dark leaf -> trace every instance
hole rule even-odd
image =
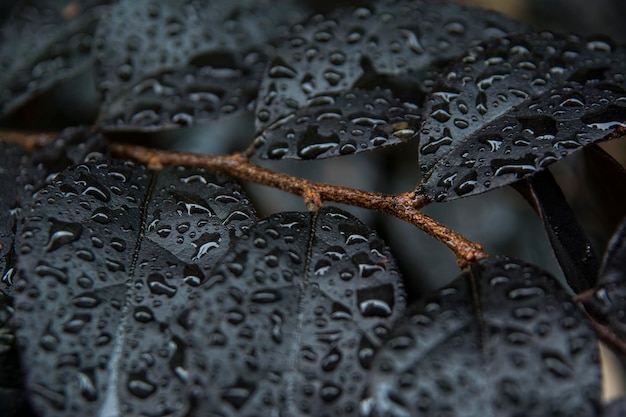
[[[446,62],[482,40],[525,29],[522,25],[490,11],[449,3],[390,0],[374,2],[369,7],[356,7],[337,10],[327,15],[316,15],[302,25],[294,26],[289,36],[277,49],[276,56],[267,68],[261,87],[256,110],[257,154],[265,158],[313,159],[353,153],[403,142],[413,137],[419,125],[420,113],[417,105],[421,105],[424,92],[428,91],[437,72]]]
[[[624,218],[611,240],[604,256],[598,279],[598,285],[592,296],[584,300],[585,306],[595,317],[608,324],[611,329],[622,339],[626,339],[626,218]]]
[[[2,44],[0,48],[0,113],[4,116],[35,96],[49,89],[63,80],[71,79],[89,68],[93,62],[91,48],[93,37],[99,17],[104,13],[111,0],[81,0],[70,2],[66,0],[29,0],[19,2],[12,14],[6,21],[2,29]]]
[[[626,169],[609,154],[597,145],[585,147],[583,155],[585,163],[585,180],[588,184],[585,190],[589,190],[591,195],[585,198],[597,205],[594,218],[596,224],[598,223],[599,234],[604,237],[603,242],[607,241],[626,214]]]
[[[23,379],[18,358],[14,332],[12,326],[12,321],[14,313],[13,304],[13,298],[5,293],[0,288],[0,415],[4,417],[27,417],[31,415],[28,409],[27,400],[23,387]]]
[[[34,192],[43,186],[59,172],[68,167],[92,159],[101,159],[109,154],[103,136],[96,133],[85,127],[66,128],[54,142],[28,153],[19,145],[1,142],[0,171],[0,267],[1,278],[0,289],[10,294],[14,271],[14,238],[15,216],[18,211],[31,200]]]
[[[286,0],[239,1],[215,0],[202,2],[170,0],[158,2],[122,0],[112,9],[109,17],[100,25],[97,36],[97,74],[98,88],[105,100],[100,116],[100,127],[105,130],[158,130],[198,124],[248,108],[256,96],[269,47],[264,44],[282,33],[286,26],[303,16],[296,3]]]
[[[215,263],[226,251],[229,245],[255,218],[247,199],[231,181],[196,169],[171,168],[155,173],[129,163],[114,161],[81,164],[58,175],[51,183],[36,194],[31,206],[23,210],[17,232],[16,242],[18,277],[15,284],[16,333],[26,374],[26,384],[32,404],[41,416],[112,415],[151,415],[157,410],[161,416],[181,415],[189,405],[185,387],[186,373],[185,364],[186,346],[181,321],[193,290],[204,281]]]
[[[612,401],[605,406],[601,417],[623,417],[626,413],[626,397],[621,397]]]
[[[420,134],[420,168],[424,177],[417,189],[437,201],[445,201],[482,192],[517,181],[593,142],[611,137],[614,128],[625,126],[626,108],[623,104],[626,88],[622,73],[626,57],[623,50],[603,39],[582,40],[574,36],[558,36],[547,33],[514,35],[490,41],[472,50],[459,62],[451,65],[433,91],[423,110],[425,117]]]
[[[578,294],[594,286],[599,266],[599,262],[589,239],[580,225],[576,217],[551,173],[546,170],[536,174],[524,182],[520,182],[516,187],[535,209],[541,218],[551,243],[552,247],[570,287]]]
[[[20,146],[12,143],[0,142],[0,275],[0,291],[11,292],[10,287],[13,283],[14,265],[14,246],[15,210],[18,206],[17,187],[15,176],[19,169],[25,150]]]
[[[363,415],[412,417],[442,415],[485,416],[531,416],[535,417],[572,416],[594,416],[598,414],[601,386],[598,347],[594,333],[585,323],[585,317],[553,277],[534,266],[504,257],[495,257],[473,264],[470,269],[449,286],[424,299],[410,309],[408,318],[394,329],[386,343],[378,352],[372,365],[369,388],[364,402]]]
[[[101,160],[109,157],[108,145],[102,134],[93,131],[88,127],[70,127],[63,130],[55,140],[49,144],[33,150],[22,162],[17,179],[17,196],[20,206],[24,206],[31,200],[34,193],[54,178],[57,174],[70,166],[93,160]]]
[[[194,324],[190,331],[195,349],[189,376],[199,384],[198,415],[242,416],[273,415],[306,416],[358,416],[358,403],[374,351],[396,320],[403,314],[405,303],[403,287],[393,259],[384,242],[352,215],[330,206],[314,213],[280,213],[257,223],[223,260],[205,284],[197,300]]]

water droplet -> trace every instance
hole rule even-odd
[[[48,241],[46,245],[45,250],[49,252],[53,251],[80,238],[83,228],[82,224],[65,222],[50,217],[49,221],[51,225],[49,232]]]
[[[136,374],[131,374],[128,379],[127,388],[130,393],[135,396],[142,399],[148,398],[150,396],[156,391],[157,386],[146,379],[145,373],[138,373]]]
[[[217,233],[203,233],[198,239],[192,242],[192,244],[196,250],[192,258],[193,261],[197,261],[206,255],[210,250],[214,249],[219,248],[219,244],[221,240],[221,236]]]
[[[341,388],[336,385],[327,383],[321,388],[320,392],[320,396],[324,402],[329,403],[334,401],[341,396],[342,392]]]
[[[330,372],[334,371],[341,362],[342,358],[341,352],[335,345],[321,361],[321,365],[324,372]]]
[[[253,292],[250,296],[250,301],[253,302],[263,304],[276,302],[282,299],[281,293],[279,291],[270,289],[264,290],[258,290]]]
[[[79,333],[85,325],[91,321],[91,315],[87,314],[74,314],[68,321],[63,324],[63,331],[67,333]]]
[[[106,224],[110,223],[111,220],[113,215],[112,211],[106,207],[101,207],[97,209],[92,213],[91,219],[101,224]]]
[[[167,284],[164,277],[160,274],[152,273],[148,278],[148,286],[151,292],[158,295],[165,295],[169,298],[173,297],[177,291],[176,287]]]
[[[361,314],[365,317],[388,317],[393,313],[394,299],[394,294],[393,287],[390,283],[378,286],[357,290],[357,300]]]
[[[137,306],[134,311],[133,316],[135,320],[142,323],[146,323],[150,322],[154,320],[154,316],[152,310],[151,311],[148,307],[142,306]]]

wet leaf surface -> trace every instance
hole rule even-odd
[[[266,44],[286,30],[287,25],[304,17],[303,8],[290,1],[230,1],[216,0],[200,2],[171,0],[158,2],[148,1],[122,0],[111,11],[110,17],[99,26],[96,40],[98,65],[97,72],[98,89],[104,98],[104,104],[100,116],[100,127],[105,130],[159,130],[199,124],[249,108],[256,95],[270,46]]]
[[[603,38],[583,40],[575,36],[559,36],[548,33],[527,33],[493,40],[471,50],[458,62],[448,68],[425,104],[423,125],[420,131],[420,168],[424,177],[417,189],[437,201],[445,201],[482,192],[517,181],[593,142],[611,137],[615,128],[624,128],[626,109],[623,103],[626,92],[623,73],[625,58],[624,49]]]
[[[369,387],[363,406],[363,415],[388,416],[478,415],[483,416],[523,415],[534,416],[598,416],[601,385],[598,350],[595,336],[585,323],[584,316],[552,277],[534,266],[504,257],[482,260],[449,286],[420,301],[410,309],[407,319],[396,327],[373,361]]]
[[[187,372],[184,365],[186,346],[177,321],[194,289],[204,281],[214,264],[226,251],[229,245],[254,219],[254,212],[237,187],[226,178],[195,169],[171,168],[155,173],[127,162],[113,161],[82,164],[64,172],[36,194],[31,206],[23,210],[17,232],[18,276],[15,285],[15,322],[21,358],[26,374],[26,386],[33,406],[41,416],[107,415],[181,415],[189,407],[185,386]]]
[[[597,318],[602,322],[607,324],[613,332],[622,339],[626,339],[626,217],[620,225],[613,236],[605,253],[598,277],[598,284],[592,297],[584,299],[585,307]]]
[[[353,153],[403,142],[413,137],[419,125],[420,113],[418,108],[442,65],[482,40],[512,32],[525,30],[524,26],[495,13],[450,3],[399,1],[378,1],[368,6],[339,9],[326,15],[315,15],[303,24],[293,26],[290,35],[277,49],[275,57],[266,69],[256,109],[256,138],[254,143],[257,155],[266,158],[314,159]]]
[[[92,41],[98,20],[108,7],[110,0],[82,0],[70,2],[63,0],[29,0],[18,2],[12,14],[5,22],[2,28],[2,43],[0,47],[0,114],[6,115],[30,99],[64,80],[70,79],[89,69],[93,62],[91,51]]]
[[[0,275],[0,290],[8,294],[13,281],[14,265],[15,210],[18,206],[17,191],[17,186],[15,176],[19,169],[25,150],[20,146],[12,143],[0,142]]]
[[[321,208],[316,214],[291,212],[277,214],[257,223],[224,259],[202,288],[192,318],[193,325],[190,329],[194,351],[189,371],[191,379],[197,384],[198,402],[197,415],[244,416],[268,415],[313,416],[358,416],[358,401],[365,383],[374,351],[404,310],[404,291],[393,259],[383,241],[350,214],[335,208]]]
[[[32,151],[28,151],[19,145],[0,141],[1,152],[0,159],[0,271],[1,275],[0,284],[0,289],[10,294],[12,290],[11,286],[14,280],[14,264],[15,260],[14,239],[15,219],[21,208],[31,201],[33,193],[46,184],[59,172],[73,165],[95,159],[102,159],[109,155],[106,143],[103,136],[86,127],[72,127],[63,130],[54,142]]]
[[[525,182],[518,183],[517,189],[535,209],[541,218],[551,243],[552,247],[567,281],[570,287],[578,294],[595,286],[600,261],[594,251],[590,240],[582,228],[559,186],[549,171],[543,171],[536,174]]]

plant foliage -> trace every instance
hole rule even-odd
[[[626,127],[626,54],[623,46],[602,35],[591,38],[537,31],[494,12],[454,3],[424,0],[341,1],[337,7],[303,1],[193,0],[177,1],[20,1],[3,24],[0,48],[0,115],[3,125],[0,161],[0,414],[4,416],[399,416],[611,416],[625,413],[624,399],[602,403],[599,339],[626,355],[626,207],[623,198],[626,170],[595,144],[622,136]],[[418,209],[486,192],[511,184],[536,209],[562,270],[557,278],[538,266],[510,256],[471,251],[479,246],[425,216]],[[309,160],[350,155],[415,142],[414,166],[418,172],[409,190],[394,197],[308,182],[259,167],[251,158]],[[402,218],[427,231],[453,250],[462,269],[461,277],[427,295],[404,290],[419,285],[419,273],[403,269],[384,240],[389,230],[374,230],[345,209],[323,204],[325,199],[365,207]],[[39,133],[14,132],[16,114],[37,118],[35,101],[82,74],[98,93],[98,117],[55,134],[55,141],[32,147]],[[194,163],[171,151],[154,152],[132,144],[159,145],[157,132],[176,131],[183,139],[190,126],[209,126],[247,112],[248,149],[231,157],[197,156]],[[611,238],[604,256],[547,167],[582,150]],[[237,180],[250,180],[301,194],[310,210],[277,213],[261,218]],[[385,170],[373,166],[374,173],[388,183]]]

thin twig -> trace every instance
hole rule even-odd
[[[616,334],[607,326],[597,321],[594,317],[587,313],[586,313],[589,323],[592,328],[595,332],[599,339],[603,341],[622,355],[626,356],[626,342],[622,339]]]
[[[456,254],[458,266],[464,267],[475,261],[488,256],[481,245],[471,241],[420,211],[429,201],[427,197],[413,192],[389,195],[311,181],[267,169],[252,163],[245,154],[237,153],[226,156],[216,156],[167,151],[119,143],[111,143],[111,151],[118,156],[135,160],[146,164],[151,168],[158,169],[166,165],[180,165],[200,167],[227,174],[235,178],[253,182],[280,189],[303,197],[308,206],[320,206],[322,201],[331,201],[374,210],[399,218],[412,224],[435,238],[450,248]]]
[[[236,153],[231,155],[219,156],[168,151],[116,142],[110,142],[110,149],[115,156],[134,160],[146,164],[149,168],[158,170],[166,166],[181,165],[205,168],[212,171],[224,173],[232,177],[276,188],[302,197],[309,209],[319,208],[323,201],[337,202],[378,211],[398,218],[414,225],[450,248],[456,256],[459,267],[463,268],[474,262],[488,256],[481,245],[471,241],[420,211],[430,200],[426,196],[411,192],[389,195],[311,181],[264,168],[251,162],[248,155],[244,153]],[[0,139],[21,144],[31,149],[51,142],[57,137],[57,133],[1,131]]]

